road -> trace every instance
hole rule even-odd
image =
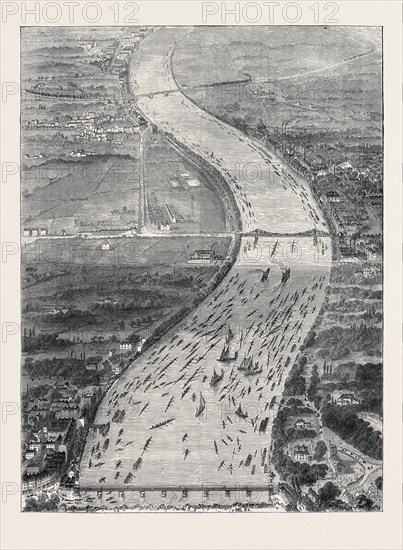
[[[371,55],[376,52],[372,50],[363,54],[358,58],[353,59],[349,58],[339,62],[327,65],[323,67],[313,70],[307,71],[303,73],[287,75],[288,76],[281,77],[274,79],[268,79],[267,77],[260,79],[254,79],[253,82],[262,83],[269,83],[275,81],[281,81],[299,78],[302,77],[310,76],[310,75],[328,71],[335,68],[351,63],[366,56]]]

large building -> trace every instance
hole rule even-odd
[[[181,185],[186,189],[198,187],[200,186],[200,181],[189,173],[190,172],[178,172],[177,174],[177,178]]]
[[[189,258],[188,263],[203,264],[210,264],[214,261],[215,257],[215,254],[213,250],[195,250],[192,255],[190,259]]]
[[[294,459],[299,462],[306,462],[310,460],[310,453],[308,447],[305,445],[297,445],[294,449]]]

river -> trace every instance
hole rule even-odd
[[[91,430],[83,455],[80,468],[80,486],[91,491],[95,489],[154,490],[177,487],[174,505],[183,506],[187,501],[182,488],[197,491],[201,502],[203,487],[266,487],[275,473],[270,463],[271,427],[283,393],[285,381],[306,335],[310,329],[323,302],[331,265],[331,242],[328,236],[297,235],[315,229],[326,232],[326,225],[306,182],[299,177],[274,153],[264,151],[241,133],[204,112],[183,95],[177,86],[171,71],[171,57],[179,40],[190,30],[186,28],[162,28],[155,31],[141,43],[132,67],[132,85],[139,109],[150,122],[219,170],[233,193],[240,212],[243,233],[239,255],[230,271],[215,291],[189,315],[135,361],[112,386],[99,407],[96,423],[110,426],[107,435]],[[227,342],[232,361],[220,362],[220,355]],[[281,284],[282,273],[287,266],[290,270],[290,280]],[[247,358],[255,371],[238,369]],[[259,236],[244,234],[257,229],[266,233]],[[116,422],[120,410],[126,412],[121,422]],[[167,95],[152,95],[168,89],[174,92]],[[212,385],[214,372],[223,378]],[[200,403],[205,409],[196,417]]]

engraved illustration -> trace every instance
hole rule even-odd
[[[189,511],[359,512],[382,511],[383,389],[383,140],[382,35],[381,27],[295,26],[135,27],[21,27],[21,283],[22,349],[21,382],[22,428],[21,441],[22,509],[27,512]]]

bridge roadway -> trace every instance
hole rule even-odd
[[[230,484],[223,486],[208,484],[194,485],[185,483],[181,485],[169,485],[165,484],[157,485],[123,485],[117,486],[117,484],[109,485],[101,484],[98,490],[104,493],[110,491],[131,492],[160,492],[164,491],[169,492],[177,492],[181,491],[194,492],[242,492],[265,493],[277,493],[279,489],[279,483],[272,484],[270,483],[261,486],[250,484],[248,485]],[[93,491],[94,487],[91,485],[80,484],[80,492]]]
[[[106,486],[118,488],[125,482],[126,490],[153,485],[161,487],[250,486],[267,487],[269,479],[277,481],[270,457],[272,425],[284,390],[284,383],[323,302],[331,265],[331,241],[322,232],[317,239],[310,235],[290,236],[316,230],[328,231],[310,192],[309,185],[292,173],[280,159],[270,152],[268,157],[241,133],[206,114],[179,92],[174,95],[137,98],[137,109],[162,132],[171,134],[178,143],[192,149],[198,156],[216,167],[226,179],[240,210],[243,235],[238,258],[224,279],[209,297],[134,361],[111,387],[98,408],[95,424],[108,426],[105,434],[90,430],[80,465],[80,486],[95,492]],[[164,28],[154,32],[142,42],[133,65],[131,78],[138,95],[171,88],[176,85],[171,71],[173,54],[178,41],[189,29]],[[231,343],[239,358],[224,363],[219,360],[228,332],[228,326],[234,333]],[[238,368],[243,358],[252,358],[258,374],[248,375]],[[280,284],[282,271],[287,265],[291,268],[291,279],[284,285]],[[257,177],[250,177],[246,167],[252,163],[260,168]],[[217,386],[211,384],[213,372],[224,374]],[[246,235],[257,229],[267,232],[265,236]],[[262,282],[262,271],[269,269],[271,275]],[[167,423],[156,429],[156,424]],[[244,416],[239,417],[240,406]]]
[[[181,85],[180,89],[177,87],[173,89],[161,90],[154,92],[150,92],[142,94],[136,94],[136,98],[138,99],[142,97],[152,98],[158,95],[162,95],[167,96],[171,94],[180,92],[180,90],[187,92],[193,90],[197,90],[209,88],[214,88],[225,85],[233,85],[237,84],[248,83],[252,80],[248,77],[246,78],[242,78],[235,80],[214,82],[195,85],[187,86],[189,85]]]

